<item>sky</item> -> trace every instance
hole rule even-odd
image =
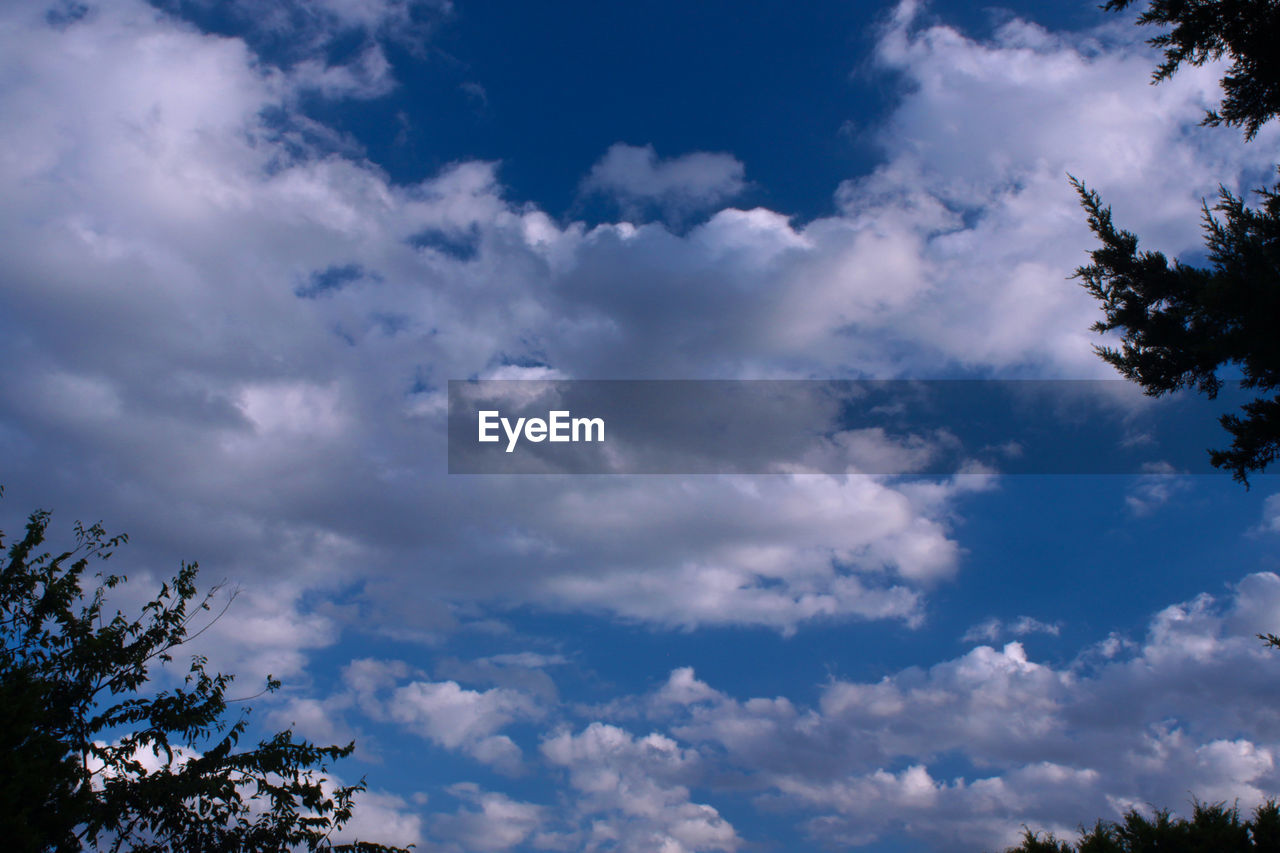
[[[1028,826],[1061,833],[1152,804],[1186,812],[1193,797],[1251,807],[1280,792],[1280,661],[1254,635],[1280,629],[1280,486],[1268,475],[1245,487],[1156,452],[1124,473],[1008,474],[998,464],[908,477],[797,467],[778,474],[448,474],[448,380],[1114,379],[1093,351],[1098,307],[1071,276],[1094,244],[1067,175],[1082,177],[1150,247],[1193,262],[1203,257],[1199,207],[1221,185],[1244,192],[1268,179],[1278,135],[1198,126],[1219,95],[1220,67],[1190,68],[1154,87],[1149,33],[1088,3],[550,3],[428,0],[108,0],[0,4],[0,524],[11,536],[35,507],[53,510],[55,540],[79,518],[131,536],[111,565],[131,579],[117,601],[137,605],[186,559],[235,601],[193,646],[251,695],[269,673],[285,687],[254,701],[254,727],[358,746],[338,777],[368,781],[347,834],[434,851],[945,851],[1002,849]],[[1123,425],[1146,409],[1136,394],[1116,396]]]

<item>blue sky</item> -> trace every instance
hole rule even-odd
[[[1092,243],[1066,174],[1100,189],[1122,223],[1171,256],[1197,258],[1201,198],[1263,181],[1278,140],[1272,127],[1246,146],[1235,131],[1196,126],[1217,97],[1218,67],[1190,69],[1152,88],[1153,54],[1132,22],[1082,3],[1036,4],[523,4],[362,0],[111,3],[3,5],[0,18],[0,466],[6,531],[35,506],[130,533],[124,563],[136,602],[185,558],[241,592],[197,649],[249,687],[271,672],[287,687],[256,705],[256,723],[360,748],[340,774],[370,784],[351,831],[432,851],[982,850],[1009,844],[1025,825],[1063,831],[1149,803],[1184,809],[1192,795],[1250,806],[1280,791],[1280,662],[1254,635],[1280,629],[1280,494],[1274,481],[1185,474],[1156,454],[1131,474],[902,477],[804,472],[764,476],[447,476],[444,392],[448,379],[1108,378],[1089,331],[1098,309],[1069,277]]]

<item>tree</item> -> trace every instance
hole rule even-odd
[[[1251,819],[1242,821],[1236,808],[1227,808],[1224,803],[1210,804],[1195,802],[1191,821],[1173,816],[1166,810],[1158,810],[1151,819],[1134,810],[1127,812],[1120,822],[1097,821],[1091,830],[1081,829],[1081,840],[1075,844],[1060,840],[1050,834],[1044,838],[1028,829],[1020,845],[1008,849],[1005,853],[1158,853],[1268,853],[1280,849],[1280,810],[1274,801],[1268,801],[1256,809]]]
[[[1223,415],[1220,421],[1233,438],[1229,449],[1210,451],[1211,462],[1248,486],[1248,472],[1263,470],[1280,456],[1280,266],[1280,187],[1257,190],[1262,205],[1254,209],[1222,187],[1214,210],[1225,217],[1220,221],[1205,204],[1203,217],[1210,267],[1200,268],[1167,259],[1159,252],[1139,251],[1136,235],[1117,228],[1098,194],[1072,176],[1093,231],[1103,244],[1075,274],[1103,308],[1105,319],[1093,325],[1096,332],[1122,332],[1121,348],[1095,347],[1099,355],[1154,397],[1190,386],[1214,399],[1222,387],[1220,370],[1233,366],[1241,370],[1243,387],[1264,392],[1241,408],[1241,413]],[[1173,24],[1172,30],[1149,40],[1165,50],[1165,61],[1153,72],[1156,83],[1169,77],[1185,62],[1195,65],[1227,55],[1232,63],[1222,81],[1225,94],[1220,109],[1206,114],[1205,123],[1243,127],[1247,140],[1280,110],[1280,5],[1273,0],[1153,0],[1139,19],[1140,24]],[[1103,8],[1122,11],[1132,0],[1112,0]]]
[[[1221,80],[1224,96],[1220,110],[1206,112],[1204,124],[1244,127],[1246,139],[1252,139],[1263,124],[1280,113],[1280,56],[1276,49],[1276,37],[1280,27],[1280,6],[1273,0],[1152,0],[1138,20],[1140,25],[1172,25],[1172,29],[1149,40],[1151,44],[1164,50],[1165,60],[1153,73],[1155,83],[1171,77],[1185,61],[1196,66],[1227,55],[1232,64]],[[1133,0],[1109,0],[1103,8],[1110,11],[1121,11],[1132,5]]]
[[[393,851],[399,849],[371,843],[333,844],[329,838],[353,816],[353,798],[365,785],[338,786],[325,777],[331,763],[350,754],[355,746],[315,746],[284,730],[249,749],[236,749],[248,725],[247,710],[228,722],[226,691],[233,677],[206,671],[206,658],[194,655],[180,687],[149,691],[152,666],[170,663],[176,650],[190,639],[193,618],[209,609],[216,590],[197,598],[195,563],[186,564],[134,618],[106,614],[107,594],[127,581],[123,575],[96,573],[96,588],[86,594],[83,584],[91,563],[106,561],[126,536],[108,536],[101,525],[75,527],[76,547],[56,555],[41,551],[51,516],[40,510],[29,517],[23,538],[13,543],[0,570],[0,832],[7,849],[23,851],[261,851],[306,850]],[[281,685],[268,677],[268,691]]]

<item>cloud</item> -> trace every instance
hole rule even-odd
[[[1041,633],[1058,636],[1061,629],[1060,624],[1044,622],[1029,616],[1024,615],[1007,624],[1001,620],[993,617],[975,625],[968,629],[962,638],[961,642],[994,642],[1006,635],[1020,637],[1035,633]]]
[[[1176,255],[1200,246],[1199,199],[1215,192],[1218,180],[1259,168],[1262,150],[1240,145],[1234,133],[1184,133],[1218,95],[1216,66],[1192,70],[1154,88],[1148,84],[1153,57],[1132,27],[1113,26],[1087,33],[1054,33],[1012,18],[986,42],[970,39],[950,26],[921,24],[921,3],[901,3],[877,45],[878,62],[902,74],[910,90],[881,131],[888,160],[873,176],[845,183],[840,192],[849,217],[866,211],[882,220],[884,203],[918,228],[934,218],[937,231],[923,239],[932,287],[906,329],[963,362],[1004,364],[1029,358],[1079,376],[1092,373],[1087,329],[1097,309],[1064,279],[1082,262],[1089,241],[1065,173],[1084,178],[1115,206],[1117,218],[1157,247]]]
[[[514,720],[540,715],[538,709],[528,697],[515,691],[499,688],[482,691],[463,689],[455,681],[425,682],[416,681],[394,689],[384,709],[389,718],[447,749],[461,749],[479,761],[507,773],[518,773],[521,769],[521,751],[508,736],[495,733]]]
[[[945,579],[956,569],[958,553],[943,524],[929,519],[931,501],[956,495],[969,486],[958,478],[927,500],[864,476],[799,475],[792,477],[701,479],[663,478],[626,491],[611,484],[597,495],[595,489],[567,493],[545,507],[553,517],[543,528],[573,532],[574,553],[590,555],[591,571],[551,574],[542,590],[531,593],[563,608],[609,608],[623,616],[689,627],[711,624],[760,624],[789,631],[805,620],[851,616],[918,620],[918,595],[913,586]],[[638,537],[661,536],[642,549]],[[886,584],[886,575],[906,581]],[[529,554],[525,562],[538,561],[538,554]]]
[[[402,661],[367,658],[352,660],[342,670],[342,687],[324,698],[291,695],[272,714],[273,721],[284,724],[317,741],[338,742],[349,738],[364,722],[389,723],[447,750],[457,751],[500,773],[517,776],[524,771],[521,751],[511,737],[500,732],[514,723],[527,723],[544,718],[547,704],[556,702],[555,686],[545,679],[546,692],[538,693],[544,682],[480,690],[464,687],[454,680],[428,681]],[[489,672],[476,661],[470,666],[447,662],[443,669],[456,671],[473,683],[484,681]],[[366,757],[378,759],[376,745]]]
[[[338,65],[330,65],[319,59],[307,59],[293,65],[289,70],[290,83],[299,91],[316,93],[327,98],[351,98],[372,99],[388,94],[395,86],[391,65],[382,49],[377,44],[367,46],[353,61]]]
[[[346,26],[376,32],[410,24],[416,13],[423,12],[449,13],[453,5],[447,0],[321,0],[313,4]],[[280,5],[289,5],[288,0],[278,0]]]
[[[744,800],[792,821],[817,843],[846,848],[909,836],[940,851],[998,847],[1012,843],[1025,824],[1069,837],[1080,823],[1155,804],[1176,807],[1190,795],[1254,807],[1280,785],[1277,659],[1255,636],[1280,622],[1280,576],[1266,572],[1248,575],[1221,597],[1203,594],[1155,612],[1136,640],[1112,635],[1063,661],[1036,660],[1018,641],[976,647],[957,657],[864,680],[832,677],[810,702],[784,695],[740,698],[699,678],[692,666],[678,666],[653,690],[595,706],[561,702],[554,686],[539,698],[509,686],[475,690],[456,681],[426,681],[402,662],[362,659],[344,668],[343,691],[324,699],[295,698],[285,710],[292,718],[389,722],[500,771],[534,773],[552,792],[537,803],[467,784],[449,790],[463,806],[424,817],[446,849],[501,849],[526,844],[542,849],[736,850],[750,842],[723,815]],[[455,663],[455,670],[486,680],[493,669],[566,664],[537,654],[511,654]],[[1053,633],[1057,626],[1024,616],[983,633],[1006,634]],[[538,740],[522,759],[520,737]]]
[[[311,653],[334,646],[341,636],[343,620],[335,609],[318,610],[309,603],[307,592],[289,579],[276,577],[244,588],[234,584],[200,583],[200,595],[187,607],[192,616],[187,625],[187,637],[173,664],[156,670],[154,677],[164,683],[186,677],[188,656],[203,655],[209,671],[233,674],[237,680],[229,692],[234,696],[260,695],[269,676],[289,680],[302,679]],[[147,603],[156,600],[162,583],[171,583],[177,569],[164,574],[142,570],[128,572],[128,582],[107,593],[106,601],[112,610],[137,615]],[[318,579],[314,588],[336,593],[336,588]],[[208,603],[208,611],[196,610],[201,603]]]
[[[1255,639],[1258,631],[1280,620],[1280,575],[1260,573],[1247,576],[1221,599],[1204,594],[1153,614],[1138,642],[1112,636],[1060,664],[1034,660],[1019,642],[979,647],[924,668],[910,667],[867,681],[832,678],[811,707],[786,696],[738,698],[701,680],[690,666],[675,668],[661,686],[641,696],[624,696],[602,708],[555,708],[538,752],[545,768],[564,773],[566,797],[538,812],[545,844],[577,848],[614,844],[620,849],[731,850],[748,843],[722,816],[722,810],[745,797],[758,808],[789,817],[817,843],[844,848],[909,836],[938,850],[989,849],[1013,843],[1024,824],[1070,837],[1078,825],[1153,803],[1176,807],[1191,794],[1206,800],[1236,800],[1246,810],[1263,801],[1280,781],[1275,759],[1280,741],[1274,654]],[[1053,626],[1023,617],[1002,630],[1028,632]],[[582,726],[564,721],[578,713],[596,718]],[[511,836],[535,832],[530,821]],[[648,735],[634,733],[636,725],[649,725]]]
[[[1151,515],[1160,507],[1172,500],[1176,494],[1187,491],[1191,486],[1185,477],[1179,477],[1175,468],[1167,462],[1162,461],[1157,463],[1151,463],[1144,466],[1144,474],[1139,477],[1125,498],[1125,505],[1133,515],[1140,517]]]
[[[0,361],[0,434],[10,504],[34,502],[133,534],[127,559],[152,578],[191,555],[246,590],[210,634],[220,669],[301,677],[311,656],[357,625],[436,635],[515,605],[608,616],[666,630],[749,625],[786,633],[841,620],[924,622],[930,591],[964,569],[954,523],[981,482],[967,476],[925,483],[856,476],[448,479],[443,475],[445,380],[471,376],[745,377],[986,375],[1093,376],[1103,369],[1089,348],[1096,305],[1066,279],[1092,243],[1063,175],[1069,170],[1101,189],[1122,223],[1173,255],[1199,247],[1199,197],[1265,172],[1273,136],[1243,148],[1233,132],[1189,131],[1216,96],[1214,68],[1190,69],[1153,90],[1149,49],[1113,31],[1056,34],[1013,20],[984,42],[922,19],[907,2],[879,38],[877,62],[908,83],[881,137],[883,164],[835,189],[838,212],[806,223],[767,209],[716,209],[742,190],[746,167],[725,153],[660,159],[651,148],[613,147],[588,181],[623,200],[709,214],[680,233],[660,223],[562,223],[505,192],[495,162],[459,162],[416,184],[396,184],[295,110],[305,92],[376,98],[393,78],[378,34],[350,65],[326,66],[313,48],[345,29],[384,34],[412,8],[398,3],[330,3],[306,53],[273,64],[248,40],[204,34],[146,4],[119,0],[56,27],[19,3],[0,10],[0,258]],[[444,662],[429,676],[399,662],[353,661],[336,696],[296,696],[279,712],[328,741],[372,719],[509,773],[543,762],[567,784],[564,811],[479,787],[454,788],[462,807],[431,820],[461,850],[523,845],[732,850],[745,844],[715,802],[752,795],[803,820],[814,837],[845,845],[907,833],[933,844],[998,845],[1023,822],[1056,829],[1147,802],[1183,803],[1187,792],[1249,804],[1278,787],[1275,660],[1253,637],[1280,622],[1280,578],[1247,577],[1225,601],[1206,596],[1162,610],[1139,643],[1114,636],[1069,662],[1035,661],[1017,641],[868,681],[833,679],[812,704],[790,696],[735,697],[680,666],[657,692],[624,704],[644,711],[647,735],[608,719],[575,719],[559,702],[550,655]],[[975,627],[977,641],[1049,631],[1057,624],[1026,618]],[[281,4],[263,25],[288,28],[300,5]],[[518,742],[530,724],[545,726],[538,748]]]
[[[603,613],[666,628],[753,624],[786,633],[815,622],[888,619],[919,625],[930,589],[962,568],[952,524],[972,489],[959,478],[932,491],[891,480],[800,475],[753,479],[445,480],[444,381],[529,367],[562,376],[656,377],[913,376],[961,368],[997,375],[1096,375],[1087,329],[1097,307],[1066,279],[1091,242],[1062,174],[1071,169],[1102,189],[1124,222],[1173,252],[1199,245],[1198,195],[1261,165],[1267,140],[1246,150],[1234,134],[1188,133],[1213,95],[1213,69],[1194,70],[1152,90],[1149,51],[1104,32],[1056,35],[1013,21],[983,43],[942,25],[922,26],[909,5],[881,35],[876,61],[910,83],[883,134],[884,164],[837,189],[838,214],[799,224],[780,211],[723,209],[681,234],[659,223],[562,223],[504,194],[494,162],[460,162],[417,184],[393,184],[375,167],[332,146],[293,106],[326,70],[282,72],[245,40],[204,34],[148,5],[119,0],[58,28],[19,6],[4,9],[0,186],[4,276],[0,353],[12,365],[0,384],[9,495],[108,520],[134,534],[133,558],[156,572],[189,555],[244,583],[294,583],[298,603],[351,590],[387,624],[428,633],[456,629],[455,602]],[[742,172],[726,154],[661,160],[644,149],[617,149],[601,163],[610,185],[653,201],[685,192],[720,205]],[[407,6],[357,4],[329,10],[341,20],[379,28]],[[281,666],[300,667],[311,640]]]
[[[522,692],[549,704],[554,704],[558,699],[558,692],[552,677],[545,670],[550,667],[559,667],[568,664],[568,660],[561,655],[545,655],[532,652],[501,654],[469,661],[446,658],[436,665],[435,670],[438,675],[471,684],[490,685],[508,688]]]
[[[192,0],[193,6],[219,6],[222,13],[231,15],[245,30],[245,36],[260,52],[285,67],[299,61],[305,63],[320,61],[340,41],[363,43],[366,52],[381,42],[392,42],[416,52],[422,52],[435,29],[453,14],[451,0],[235,0],[215,4],[214,0]],[[181,11],[183,6],[171,0],[161,4]]]
[[[1031,659],[1020,643],[978,647],[960,657],[925,668],[908,668],[875,681],[832,680],[823,690],[815,708],[805,708],[784,697],[738,700],[698,680],[690,668],[677,669],[650,699],[649,711],[691,755],[701,758],[704,779],[739,772],[759,794],[759,801],[800,815],[812,837],[835,846],[865,844],[904,832],[943,850],[1012,844],[1024,824],[1065,834],[1094,817],[1118,817],[1126,808],[1184,803],[1189,792],[1205,800],[1238,800],[1246,810],[1261,802],[1280,780],[1275,760],[1280,734],[1274,655],[1255,636],[1280,618],[1280,576],[1263,572],[1244,578],[1223,601],[1206,595],[1161,610],[1151,619],[1142,643],[1083,650],[1076,660],[1057,667]]]
[[[534,804],[515,800],[502,793],[485,791],[473,783],[460,783],[449,787],[449,793],[466,804],[453,814],[436,816],[433,825],[435,835],[453,845],[445,849],[467,851],[498,851],[509,850],[525,841],[541,827],[546,819],[544,808]]]
[[[696,851],[735,851],[742,843],[732,826],[711,806],[691,802],[688,789],[677,781],[688,776],[698,756],[680,748],[675,741],[656,732],[639,738],[616,726],[594,722],[579,733],[563,732],[544,740],[541,753],[550,764],[567,770],[570,786],[578,795],[575,806],[590,827],[585,836],[585,849],[616,849],[627,853],[658,850],[668,853],[692,853]]]
[[[332,840],[338,844],[349,844],[376,839],[376,843],[406,847],[411,845],[421,847],[423,840],[423,819],[416,808],[399,796],[385,792],[365,790],[354,794],[352,818],[338,831],[333,834]]]
[[[377,837],[377,843],[407,847],[421,844],[422,819],[410,804],[397,795],[364,789],[352,793],[352,817],[328,836],[334,842],[351,844]],[[121,775],[119,765],[108,768],[98,755],[86,755],[86,765],[95,788],[100,788],[113,777],[135,778],[143,775],[155,778],[176,771],[191,761],[203,757],[201,752],[176,744],[166,748],[137,746],[128,758],[129,769]],[[252,779],[259,774],[247,771],[238,777],[230,771],[220,782],[232,780],[251,820],[266,814],[267,806]],[[302,774],[303,781],[318,782],[324,797],[331,798],[345,783],[340,777],[313,768]],[[320,818],[319,814],[303,806],[298,816]],[[96,747],[108,747],[108,742],[94,741]],[[136,840],[141,833],[131,833],[126,837]],[[322,818],[329,821],[334,816],[331,811]],[[119,748],[119,741],[109,745]]]
[[[1258,529],[1264,532],[1280,532],[1280,493],[1267,497],[1263,504],[1262,519]]]
[[[728,153],[695,152],[661,160],[652,145],[638,146],[617,143],[612,145],[583,181],[583,189],[588,192],[599,192],[612,196],[626,212],[639,213],[645,204],[652,204],[678,216],[714,207],[740,194],[745,188],[744,165]]]

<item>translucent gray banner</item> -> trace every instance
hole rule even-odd
[[[698,474],[835,473],[947,475],[967,471],[1031,474],[1221,473],[1209,465],[1208,450],[1230,444],[1217,419],[1253,396],[1237,383],[1228,383],[1215,402],[1190,392],[1157,399],[1144,397],[1132,383],[1116,380],[450,380],[448,390],[448,465],[450,474]]]

